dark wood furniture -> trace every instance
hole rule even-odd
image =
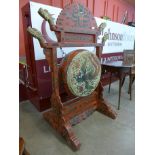
[[[129,79],[129,85],[128,92],[130,95],[130,101],[132,98],[132,85],[135,79],[135,52],[132,50],[124,50],[123,55],[123,64],[126,65],[133,65],[133,67],[131,67],[129,73],[128,73],[130,78]],[[135,49],[135,45],[134,43],[134,47]]]
[[[46,78],[44,78],[43,69],[42,69],[44,65],[48,67],[49,67],[47,62],[44,60],[36,60],[35,57],[35,52],[33,43],[33,39],[29,33],[27,33],[27,27],[32,25],[31,20],[30,4],[28,1],[25,6],[22,9],[23,30],[24,39],[25,53],[24,55],[26,64],[26,65],[22,63],[19,61],[20,70],[19,75],[20,77],[24,77],[24,79],[27,81],[21,83],[21,79],[20,82],[19,89],[20,101],[28,99],[37,109],[40,112],[48,109],[51,107],[50,100],[50,90],[47,94],[48,91],[44,91],[50,89],[50,87],[47,88],[48,85],[50,85],[48,81],[50,80],[50,72],[46,73]],[[26,73],[25,71],[26,74],[23,74],[25,69]]]
[[[128,94],[130,94],[130,100],[132,100],[132,85],[135,80],[135,66],[134,66],[132,67],[131,68],[129,74],[129,83]]]
[[[52,19],[47,10],[39,9],[39,14],[49,23],[51,31],[55,31],[58,41],[59,42],[49,42],[46,38],[43,38],[42,34],[35,29],[29,27],[28,30],[31,35],[39,40],[41,47],[44,48],[44,53],[48,62],[48,63],[51,68],[52,85],[51,104],[52,108],[48,111],[43,114],[44,117],[57,132],[63,136],[71,147],[76,150],[80,148],[80,143],[75,134],[71,126],[78,123],[87,118],[90,114],[96,110],[104,114],[113,119],[117,118],[116,117],[116,112],[112,110],[111,106],[108,103],[103,97],[102,93],[103,89],[101,82],[94,92],[88,96],[83,97],[79,97],[67,95],[65,92],[61,93],[60,88],[62,86],[60,80],[61,74],[59,74],[59,68],[57,64],[57,48],[59,47],[63,48],[64,47],[79,47],[92,46],[96,48],[96,54],[101,61],[102,50],[104,43],[97,44],[97,38],[101,31],[101,27],[98,28],[95,20],[93,16],[87,8],[80,4],[75,2],[70,5],[67,5],[61,12],[57,20],[56,25],[54,25]]]
[[[111,73],[112,74],[117,74],[117,76],[119,80],[119,91],[118,106],[118,111],[120,108],[120,103],[121,93],[121,89],[123,85],[125,78],[126,74],[128,74],[134,66],[135,65],[130,64],[132,65],[128,65],[124,64],[124,61],[112,61],[114,62],[103,63],[102,66],[103,73],[106,69],[106,71]],[[109,87],[109,91],[110,93],[111,79],[112,75],[111,77],[110,75]],[[130,78],[131,80],[131,75]]]
[[[26,100],[27,99],[26,88],[27,78],[26,80],[27,74],[27,69],[26,58],[24,57],[20,57],[19,60],[19,100],[20,102]]]

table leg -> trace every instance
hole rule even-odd
[[[129,90],[130,96],[130,100],[132,100],[132,76],[130,72],[130,79]]]
[[[126,75],[124,75],[121,83],[121,87],[123,87],[125,81]]]
[[[109,88],[108,92],[110,93],[111,83],[112,76],[112,72],[110,72],[110,79],[109,84]]]
[[[120,76],[119,81],[119,93],[118,106],[118,111],[120,108],[120,102],[121,94],[122,82],[122,78]]]

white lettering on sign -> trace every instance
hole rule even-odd
[[[123,56],[109,56],[111,57],[106,57],[101,59],[101,62],[104,63],[108,63],[108,62],[122,60],[123,58]]]
[[[51,71],[50,66],[43,66],[43,73],[49,73]]]

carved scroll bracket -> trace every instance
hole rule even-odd
[[[46,45],[46,41],[42,35],[42,33],[38,30],[35,28],[31,28],[30,25],[27,29],[27,30],[34,38],[38,39],[39,43],[40,43],[41,47],[46,48],[47,46]]]
[[[51,18],[51,15],[48,11],[48,10],[40,8],[38,11],[39,15],[46,20],[49,24],[51,30],[54,31],[56,30],[56,28],[54,24],[54,20],[52,16]],[[53,14],[52,13],[52,15],[53,15]]]

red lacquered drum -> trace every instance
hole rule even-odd
[[[101,65],[99,60],[97,56],[94,54],[86,50],[80,49],[81,50],[77,50],[73,51],[67,55],[66,56],[62,61],[60,65],[60,71],[62,75],[63,81],[67,92],[76,96],[82,97],[83,96],[87,96],[91,94],[96,88],[97,87],[100,80],[101,72]]]

